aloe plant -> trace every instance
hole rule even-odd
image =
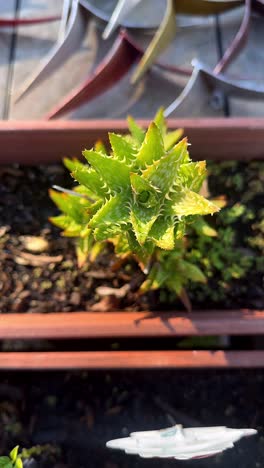
[[[183,243],[179,242],[184,237],[188,224],[196,222],[201,215],[213,214],[219,210],[217,205],[203,197],[199,192],[206,175],[206,161],[192,162],[189,155],[187,138],[180,139],[182,135],[182,129],[168,133],[162,110],[160,110],[146,132],[130,117],[128,123],[130,134],[125,136],[109,133],[111,149],[109,155],[102,144],[97,144],[94,149],[82,151],[88,165],[76,160],[65,159],[65,164],[78,184],[71,193],[61,193],[51,190],[51,197],[63,214],[50,219],[54,224],[63,229],[63,235],[79,237],[78,245],[80,264],[90,252],[93,258],[106,242],[113,242],[117,256],[134,256],[145,273],[153,272],[153,266],[159,264],[159,273],[165,264],[169,265],[170,280],[167,284],[172,283],[173,264],[178,265],[177,269],[179,278],[192,278],[193,280],[204,281],[204,277],[185,263],[182,257]],[[176,281],[175,291],[180,294],[182,281]],[[145,290],[151,283],[150,276],[143,287]]]

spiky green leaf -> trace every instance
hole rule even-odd
[[[133,202],[131,206],[138,205],[145,209],[147,208],[151,208],[157,211],[159,207],[160,203],[159,198],[157,192],[153,186],[146,180],[141,176],[132,172],[130,175],[130,180],[132,189],[133,197]]]
[[[205,161],[200,161],[198,162],[190,162],[186,164],[182,164],[179,169],[178,178],[179,183],[185,187],[195,192],[199,192],[206,177],[206,165]]]
[[[144,244],[147,238],[149,232],[153,224],[156,220],[159,212],[160,202],[157,195],[155,190],[149,183],[140,176],[132,172],[130,176],[132,190],[133,194],[133,200],[131,204],[131,222],[135,236],[140,245]]]
[[[88,221],[89,217],[86,210],[88,210],[91,205],[90,201],[85,198],[75,197],[74,195],[70,195],[66,193],[60,193],[50,189],[49,193],[51,198],[60,210],[67,215],[73,219],[76,223],[80,224],[84,223]]]
[[[183,134],[183,129],[177,129],[175,130],[170,132],[164,135],[164,146],[166,151],[168,151],[179,141]]]
[[[89,234],[85,237],[80,237],[78,240],[76,247],[77,259],[78,267],[81,268],[84,266],[89,255],[89,253],[93,243],[93,239],[91,235],[91,230],[90,232],[90,236]]]
[[[175,181],[176,181],[178,168],[185,157],[187,150],[187,141],[188,140],[184,139],[173,148],[175,149],[172,150],[157,161],[156,161],[143,172],[143,177],[153,186],[162,193],[163,198],[164,197],[169,195]]]
[[[129,185],[129,178],[130,168],[125,163],[106,156],[102,153],[98,153],[92,150],[86,150],[82,153],[88,161],[95,170],[101,177],[106,184],[109,190],[112,194],[121,191],[126,190]]]
[[[151,210],[145,209],[140,209],[135,205],[131,210],[131,215],[130,219],[135,236],[140,245],[144,244],[148,236],[150,230],[157,218],[158,214],[153,214]]]
[[[154,122],[151,123],[145,136],[144,140],[140,149],[136,157],[136,162],[138,166],[143,168],[151,164],[155,161],[160,159],[165,153],[162,135],[159,129]]]
[[[127,120],[129,129],[134,140],[137,145],[137,146],[141,146],[144,140],[145,134],[144,130],[139,126],[131,116],[128,116]]]
[[[96,230],[96,240],[105,240],[110,237],[114,234],[119,234],[122,230],[122,225],[127,223],[129,220],[129,209],[121,195],[116,195],[115,197],[111,197],[94,215],[89,222],[89,227]]]
[[[196,265],[192,264],[191,263],[184,260],[183,259],[180,263],[180,270],[186,278],[194,282],[197,282],[206,283],[206,278],[204,274],[202,272]]]
[[[159,289],[165,285],[167,280],[168,280],[170,274],[167,270],[162,267],[162,265],[156,262],[150,271],[147,278],[142,284],[140,288],[140,291],[144,293],[150,290],[154,290]]]
[[[101,177],[99,177],[97,173],[94,169],[83,166],[83,167],[76,166],[72,171],[72,175],[76,181],[77,181],[83,186],[88,189],[88,194],[92,197],[97,198],[104,198],[108,195],[109,190],[105,185]]]
[[[78,168],[83,168],[87,167],[87,163],[86,165],[82,163],[77,159],[75,158],[71,159],[67,158],[64,158],[63,161],[64,164],[67,169],[71,172],[72,172]]]
[[[157,112],[154,118],[154,122],[158,128],[163,138],[166,134],[167,130],[167,126],[166,121],[164,115],[164,109],[161,107]]]
[[[174,233],[175,227],[173,218],[168,216],[167,218],[160,217],[156,220],[151,229],[149,236],[159,248],[167,250],[172,250],[174,247],[174,240],[175,236]]]
[[[147,273],[148,271],[148,267],[154,248],[154,244],[151,242],[146,242],[143,247],[139,244],[132,230],[131,231],[127,231],[127,238],[131,251],[131,253],[133,253],[137,260],[141,269],[145,272]]]
[[[70,216],[64,215],[60,215],[58,216],[49,218],[50,221],[56,226],[64,230],[63,235],[67,237],[75,237],[81,235],[82,227],[83,226],[79,224],[74,221]]]
[[[100,140],[98,140],[95,144],[95,151],[98,152],[102,153],[106,155],[107,155],[107,151],[105,146],[103,142]]]
[[[131,254],[131,249],[130,249],[127,237],[124,235],[118,235],[120,236],[115,236],[111,241],[114,245],[115,249],[115,253],[119,256],[123,257],[128,255]]]
[[[197,219],[196,219],[192,226],[193,228],[198,234],[210,237],[217,237],[217,231],[208,224],[204,219],[200,218],[199,218]]]
[[[202,215],[213,214],[219,211],[219,208],[211,202],[200,195],[186,188],[185,188],[173,193],[172,200],[172,210],[174,214],[180,218],[183,216],[196,215]]]
[[[136,151],[134,147],[125,139],[125,137],[117,134],[111,133],[109,133],[109,138],[111,145],[114,157],[120,161],[130,165],[135,158]]]

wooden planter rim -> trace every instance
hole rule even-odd
[[[71,157],[75,156],[80,157],[83,149],[92,147],[97,139],[107,143],[107,135],[108,131],[119,133],[127,132],[127,124],[125,120],[90,120],[88,121],[4,121],[0,122],[0,164],[8,164],[15,163],[36,165],[42,163],[58,162],[65,156]],[[221,118],[207,119],[174,119],[168,121],[170,129],[183,128],[191,144],[191,155],[193,159],[238,160],[264,159],[264,118]],[[150,121],[144,120],[139,120],[140,125],[146,127]]]

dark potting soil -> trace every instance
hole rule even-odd
[[[25,463],[25,468],[166,468],[172,467],[205,468],[232,468],[236,465],[240,468],[262,468],[264,464],[264,407],[263,403],[264,385],[264,375],[262,371],[181,371],[109,372],[58,373],[54,374],[34,373],[1,374],[0,393],[0,455],[5,454],[18,443],[21,449],[27,449],[28,459]],[[107,449],[105,443],[113,438],[124,437],[133,431],[157,429],[171,426],[176,423],[182,423],[185,427],[223,425],[236,428],[252,427],[258,430],[258,435],[240,440],[232,449],[211,458],[191,461],[179,461],[167,459],[153,459],[149,460]]]
[[[93,265],[77,268],[74,240],[61,237],[59,230],[51,225],[47,219],[51,216],[57,214],[57,209],[49,199],[48,190],[54,184],[72,188],[73,182],[66,170],[60,164],[55,166],[25,167],[16,166],[0,168],[0,309],[1,313],[18,312],[52,312],[56,311],[129,309],[131,310],[176,308],[183,308],[178,299],[169,295],[166,291],[140,295],[136,292],[144,277],[136,264],[118,265],[111,249],[107,254],[99,256]],[[263,221],[263,197],[264,163],[253,162],[249,164],[235,163],[211,163],[209,167],[210,175],[208,184],[211,196],[227,195],[227,207],[222,210],[221,218],[217,216],[209,220],[219,230],[224,229],[225,245],[219,236],[213,243],[204,245],[200,266],[203,270],[205,265],[204,258],[207,253],[215,263],[212,271],[208,270],[208,285],[190,284],[188,291],[194,308],[206,307],[236,308],[240,307],[263,308],[264,304],[262,277],[263,259]],[[233,211],[225,213],[231,207]]]

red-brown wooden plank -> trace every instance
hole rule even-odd
[[[211,310],[204,312],[183,313],[161,312],[157,314],[152,314],[148,312],[123,312],[93,313],[88,312],[37,314],[0,314],[0,339],[31,339],[50,338],[54,339],[69,338],[137,337],[187,336],[210,335],[255,335],[264,334],[264,311],[246,310],[234,311],[230,310],[222,311]]]
[[[264,351],[162,351],[92,351],[88,352],[8,352],[0,353],[0,370],[49,370],[82,369],[154,369],[177,368],[251,368],[264,367]]]
[[[80,156],[82,149],[91,147],[97,139],[107,140],[107,131],[113,131],[120,134],[128,130],[125,120],[91,120],[89,121],[54,121],[50,122],[40,121],[1,121],[0,126],[0,164],[9,164],[13,162],[28,164],[48,163],[58,161],[64,156]],[[191,152],[193,159],[239,160],[264,159],[264,118],[218,118],[216,119],[185,119],[169,120],[170,128],[183,127],[192,145]],[[147,125],[148,121],[140,121],[143,126]]]

